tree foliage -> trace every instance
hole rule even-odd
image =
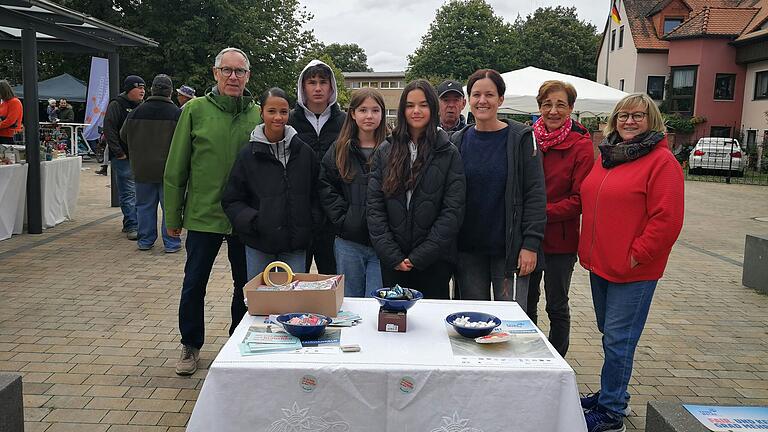
[[[300,64],[304,65],[312,59],[320,59],[324,54],[332,59],[335,66],[344,72],[372,72],[372,69],[368,67],[367,60],[367,56],[363,48],[354,43],[343,44],[333,43],[326,45],[321,42],[315,42],[304,53]]]

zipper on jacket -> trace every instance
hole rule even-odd
[[[597,214],[600,195],[602,189],[605,182],[608,177],[613,171],[608,171],[604,178],[602,179],[599,187],[597,192],[597,196],[595,201],[594,214],[592,226],[592,235],[590,244],[589,259],[589,271],[591,272],[593,268],[592,254],[595,240],[595,230],[597,218]]]

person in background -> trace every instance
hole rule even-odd
[[[62,98],[59,102],[58,107],[58,113],[59,121],[63,123],[75,123],[75,114],[72,105],[69,104],[66,99]]]
[[[455,280],[458,297],[463,300],[490,300],[492,288],[494,300],[516,301],[525,312],[527,306],[527,291],[530,274],[543,264],[538,257],[546,223],[546,200],[541,155],[534,143],[532,129],[517,122],[497,119],[497,112],[502,103],[505,90],[504,80],[496,70],[482,69],[470,75],[467,85],[470,108],[476,122],[453,135],[452,141],[460,151],[467,182],[466,214],[458,238],[459,258]]]
[[[464,117],[461,113],[466,105],[465,95],[463,89],[462,84],[457,81],[451,80],[446,80],[438,85],[437,92],[439,99],[439,109],[440,127],[451,135],[455,132],[463,129],[466,125],[466,121]]]
[[[438,98],[432,85],[424,80],[415,80],[406,86],[401,96],[397,113],[397,125],[392,134],[375,152],[368,186],[367,219],[371,240],[381,262],[383,285],[387,287],[397,284],[422,291],[426,299],[449,299],[449,282],[457,259],[456,238],[464,215],[466,192],[464,172],[458,150],[449,141],[447,133],[438,127]]]
[[[177,94],[177,98],[179,105],[179,107],[183,107],[187,102],[195,98],[195,89],[187,85],[183,85],[177,89],[176,88]]]
[[[345,113],[341,111],[336,101],[338,93],[336,79],[330,67],[321,61],[312,59],[306,66],[298,77],[297,88],[297,105],[292,111],[288,124],[296,130],[300,138],[314,150],[319,164],[329,147],[336,141],[345,118]],[[336,274],[336,264],[334,254],[334,230],[329,222],[323,221],[314,229],[312,243],[307,251],[306,260],[306,267],[309,272],[314,257],[318,274]]]
[[[334,247],[338,272],[345,275],[345,297],[359,297],[372,296],[375,290],[382,287],[380,262],[371,244],[366,218],[367,189],[372,156],[376,149],[386,139],[387,125],[383,120],[385,111],[384,100],[380,93],[370,88],[363,88],[355,92],[350,102],[346,119],[336,142],[326,153],[321,164],[320,179],[321,188],[320,193],[322,205],[328,218],[335,228],[336,237]]]
[[[57,101],[54,99],[48,99],[48,106],[46,109],[48,120],[48,122],[53,123],[58,122],[58,110]]]
[[[127,143],[130,153],[135,156],[129,159],[135,180],[138,231],[137,248],[143,252],[152,248],[157,238],[157,208],[159,203],[162,211],[161,235],[166,253],[175,253],[181,249],[181,241],[179,237],[170,236],[167,231],[165,221],[163,183],[163,174],[172,138],[181,110],[170,99],[173,88],[171,78],[164,74],[159,74],[154,78],[151,88],[151,96],[129,114],[121,130],[121,139]]]
[[[15,95],[10,85],[7,80],[0,80],[0,144],[14,144],[13,136],[23,130],[23,107],[21,101]]]
[[[129,150],[127,144],[120,138],[120,131],[129,113],[142,103],[145,93],[145,82],[140,76],[130,75],[125,78],[123,85],[123,92],[110,101],[105,114],[103,127],[105,136],[110,154],[109,159],[116,176],[116,184],[118,188],[120,206],[123,214],[123,230],[129,240],[137,240],[138,236],[137,231],[138,226],[135,203],[135,185],[129,159]]]
[[[681,167],[668,147],[665,124],[656,103],[644,94],[633,94],[625,97],[617,103],[604,130],[605,138],[599,146],[600,156],[581,186],[582,226],[578,250],[579,262],[590,274],[590,282],[597,326],[602,335],[604,359],[600,377],[600,391],[582,398],[588,432],[624,431],[623,416],[629,413],[627,386],[631,377],[635,350],[645,325],[656,286],[664,271],[672,248],[682,228],[684,215],[684,179]]]
[[[537,323],[537,306],[540,295],[539,286],[543,276],[546,299],[546,311],[550,321],[549,340],[561,356],[565,356],[569,346],[570,324],[569,289],[578,247],[581,206],[580,190],[582,182],[594,165],[593,148],[591,138],[585,127],[570,117],[578,94],[571,84],[560,81],[546,81],[540,86],[537,98],[541,116],[533,125],[535,141],[542,155],[546,189],[547,203],[546,209],[547,223],[542,247],[544,254],[544,270],[533,271],[529,285],[527,313],[533,322]]]
[[[306,249],[311,242],[314,219],[319,219],[320,213],[316,189],[319,168],[314,151],[300,139],[294,128],[286,125],[290,110],[287,94],[281,88],[271,88],[260,97],[260,105],[264,123],[257,126],[251,134],[250,143],[241,150],[234,164],[222,197],[222,206],[235,232],[245,244],[247,271],[249,280],[261,273],[272,261],[283,261],[295,272],[306,272]]]
[[[179,310],[179,324],[182,348],[175,372],[180,375],[192,375],[197,369],[200,349],[205,341],[205,293],[212,268],[224,239],[227,244],[227,253],[231,268],[233,288],[229,334],[233,333],[246,311],[242,289],[247,281],[246,259],[244,245],[237,236],[231,235],[232,228],[221,206],[221,198],[231,167],[241,149],[248,141],[251,132],[261,120],[259,109],[246,87],[250,77],[250,61],[242,50],[230,47],[222,50],[216,55],[212,71],[217,84],[205,95],[187,102],[181,114],[174,133],[164,173],[164,196],[167,228],[170,235],[180,237],[183,227],[188,230],[186,240],[186,261]]]

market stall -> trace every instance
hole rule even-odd
[[[555,351],[515,302],[498,302],[422,300],[407,312],[407,333],[377,332],[378,303],[373,299],[345,298],[341,310],[362,316],[362,322],[354,327],[342,327],[338,335],[339,343],[257,355],[243,355],[243,341],[266,317],[246,315],[211,366],[189,422],[188,431],[237,431],[248,430],[271,431],[299,430],[370,431],[517,431],[547,431],[580,432],[586,430],[573,370]],[[496,315],[511,328],[518,328],[511,340],[502,344],[481,344],[458,335],[445,321],[447,315],[462,311],[480,311]],[[360,352],[343,352],[339,346],[358,345]]]
[[[41,186],[43,221],[43,227],[50,228],[67,220],[71,220],[75,212],[80,188],[80,174],[82,163],[82,157],[67,157],[41,162]]]
[[[0,165],[0,204],[0,240],[4,240],[9,238],[14,234],[21,234],[23,228],[28,166],[25,164],[10,164],[8,165]]]

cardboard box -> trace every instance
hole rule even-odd
[[[379,311],[378,318],[378,331],[387,332],[407,332],[407,311],[392,311],[386,310],[382,307]]]
[[[264,285],[262,274],[259,274],[246,284],[244,288],[244,294],[247,301],[249,315],[262,315],[307,312],[320,314],[330,317],[335,317],[340,309],[344,298],[344,276],[342,275],[336,287],[332,289],[324,290],[278,291],[267,291],[255,290],[259,286]],[[336,275],[326,275],[298,273],[294,275],[294,280],[307,281],[315,281],[327,279]],[[275,283],[284,283],[287,279],[286,273],[277,272],[270,274],[270,279]]]

